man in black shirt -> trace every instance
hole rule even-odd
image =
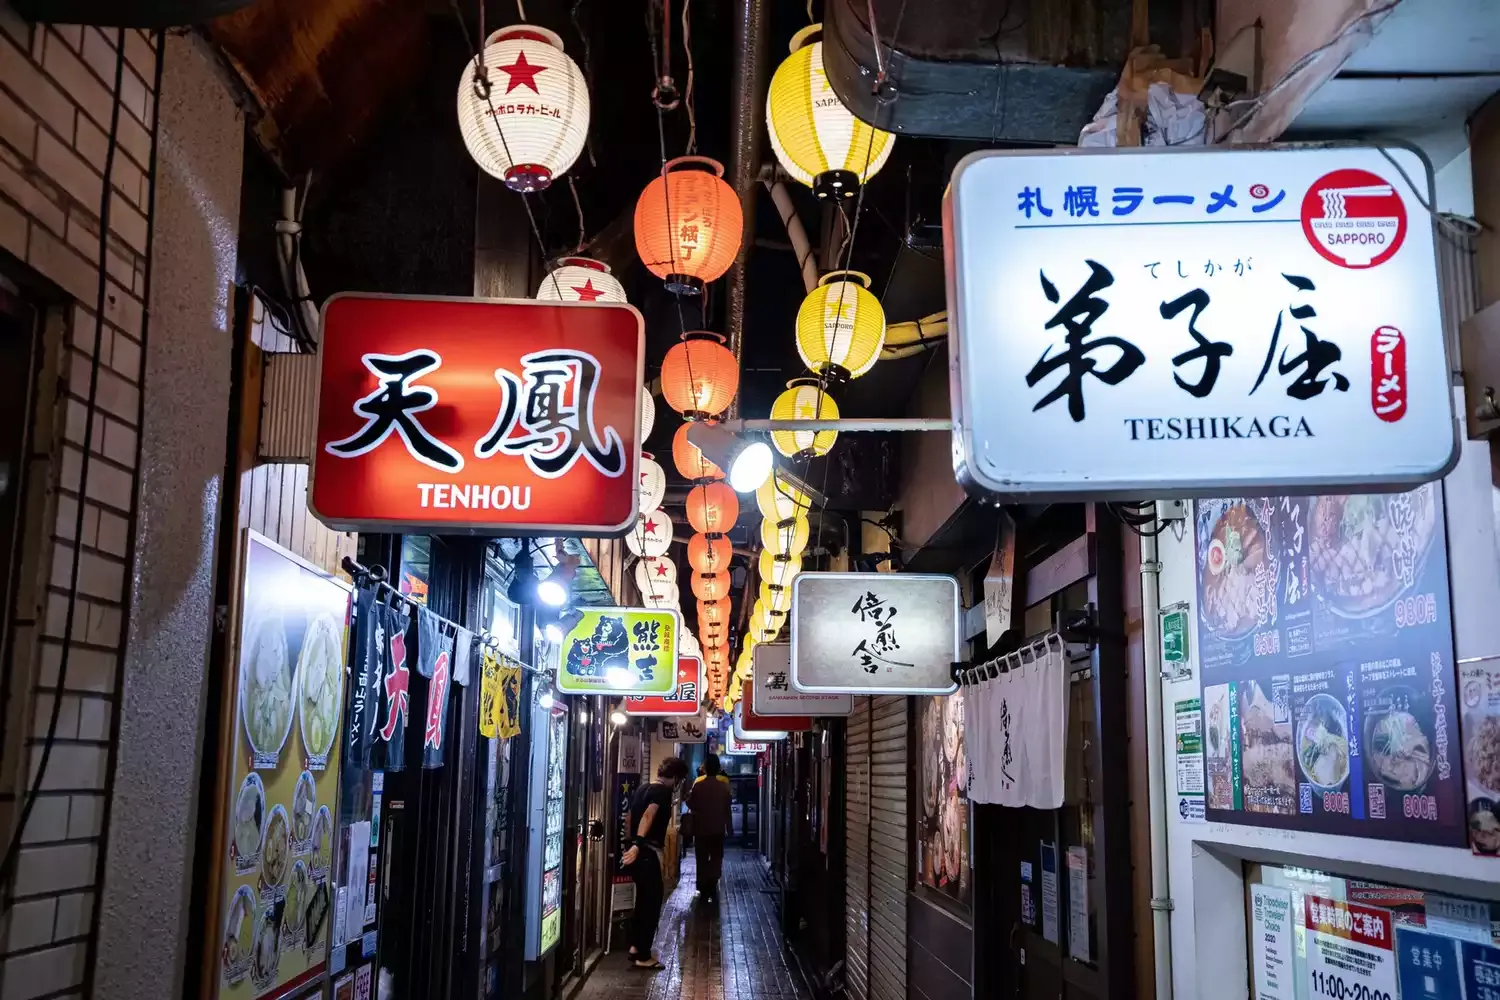
[[[664,890],[662,853],[671,816],[674,788],[688,776],[687,763],[674,755],[662,761],[657,770],[656,780],[637,789],[631,801],[630,822],[635,834],[631,845],[622,856],[622,864],[628,868],[635,887],[635,903],[629,928],[630,956],[635,967],[649,969],[665,968],[654,955],[652,949],[663,903]]]

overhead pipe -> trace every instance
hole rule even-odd
[[[755,191],[761,168],[761,134],[766,85],[769,41],[770,0],[737,0],[734,27],[729,183],[740,199],[743,221],[742,240],[736,257],[727,274],[727,311],[725,327],[726,346],[739,362],[742,358],[742,339],[746,301],[747,259],[755,237]],[[738,400],[731,404],[730,417],[738,414]]]
[[[811,293],[817,286],[819,277],[816,259],[804,226],[797,212],[789,191],[783,182],[765,178],[764,183],[769,192],[787,231],[788,239],[797,258],[806,292]]]

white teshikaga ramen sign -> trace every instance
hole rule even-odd
[[[949,305],[956,472],[964,484],[1016,498],[1138,498],[1414,485],[1444,475],[1456,459],[1456,429],[1439,304],[1433,223],[1421,201],[1431,202],[1430,168],[1420,154],[1403,147],[1288,147],[1253,149],[1081,149],[977,153],[959,163],[945,203],[945,234],[951,251]]]

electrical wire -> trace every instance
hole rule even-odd
[[[691,0],[683,0],[682,19],[682,42],[687,64],[687,74],[683,100],[689,123],[689,134],[685,151],[686,155],[696,154],[697,144],[697,133],[694,95],[695,81],[695,72],[691,41],[691,29],[690,16]]]
[[[56,681],[50,694],[52,700],[51,711],[35,773],[25,793],[10,840],[0,861],[0,886],[7,885],[18,858],[25,831],[41,790],[57,737],[74,643],[74,627],[79,599],[79,583],[90,470],[95,464],[89,457],[93,443],[101,371],[103,326],[107,296],[108,270],[102,263],[107,260],[113,185],[105,181],[99,205],[98,276],[94,317],[94,328],[82,445],[84,460],[80,462],[72,537],[67,609],[64,618]],[[122,88],[125,60],[124,29],[117,29],[115,71],[110,125],[102,176],[110,179],[118,147]],[[0,901],[0,910],[10,907],[7,893]],[[158,60],[164,58],[158,33]]]
[[[568,182],[578,221],[579,237],[575,253],[581,253],[587,242],[587,233],[582,205],[571,173],[568,177]]]

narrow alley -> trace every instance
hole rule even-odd
[[[658,935],[659,959],[667,968],[656,973],[631,967],[622,948],[604,957],[573,1000],[807,1000],[811,996],[784,950],[777,914],[777,886],[768,876],[764,861],[754,852],[731,847],[726,853],[718,903],[706,904],[697,897],[694,886],[696,864],[690,855],[684,860],[679,885],[664,906]]]

